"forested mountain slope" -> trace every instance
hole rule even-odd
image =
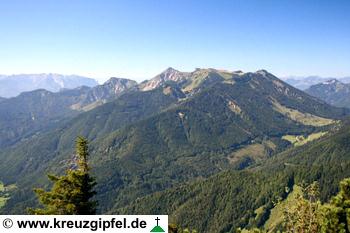
[[[262,227],[270,215],[270,211],[278,200],[284,199],[292,190],[294,184],[310,183],[317,180],[320,184],[321,198],[324,202],[337,192],[339,180],[350,176],[350,124],[348,120],[342,126],[323,138],[300,147],[292,148],[244,171],[227,171],[206,179],[197,181],[165,191],[156,193],[137,200],[122,208],[116,208],[110,213],[129,214],[133,213],[150,214],[158,213],[169,214],[171,221],[187,227],[195,228],[202,232],[234,232],[237,227]]]
[[[56,125],[61,124],[63,120],[76,116],[80,113],[92,109],[117,97],[138,84],[134,81],[123,79],[112,78],[104,84],[92,88],[88,87],[80,87],[55,93],[42,89],[29,92],[25,92],[16,97],[11,98],[0,101],[0,148],[11,145],[41,131],[45,131],[56,126]]]
[[[140,197],[176,186],[182,183],[203,177],[207,177],[228,169],[243,169],[252,164],[262,162],[290,144],[281,138],[286,135],[308,135],[315,132],[327,130],[348,114],[349,110],[332,107],[292,87],[265,71],[259,71],[255,73],[227,72],[207,69],[194,71],[185,79],[173,80],[162,83],[159,87],[148,91],[135,89],[127,92],[114,101],[95,108],[45,133],[41,133],[0,152],[0,180],[7,184],[15,183],[19,189],[12,191],[11,197],[1,211],[13,213],[22,213],[26,207],[35,205],[32,188],[46,183],[46,172],[62,172],[72,157],[74,141],[77,135],[86,136],[91,142],[91,165],[98,182],[97,189],[101,212],[108,211],[113,205],[117,208],[125,206]]]

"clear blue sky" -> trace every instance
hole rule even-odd
[[[197,67],[209,67],[233,70],[254,71],[260,69],[265,69],[279,76],[296,75],[350,76],[350,0],[207,0],[151,0],[145,1],[127,0],[121,1],[113,0],[0,0],[0,74],[53,72],[67,74],[78,74],[94,77],[102,81],[111,76],[126,77],[140,81],[153,76],[170,66],[180,70],[190,71]]]

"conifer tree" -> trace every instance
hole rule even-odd
[[[320,232],[321,227],[320,222],[321,216],[321,204],[319,200],[319,186],[317,182],[315,182],[303,189],[303,194],[298,196],[295,205],[291,208],[287,209],[284,214],[284,222],[285,232],[288,233],[300,232],[309,233],[315,233]]]
[[[324,219],[322,223],[322,232],[350,232],[350,178],[346,178],[340,182],[340,190],[338,194],[332,198],[329,204],[324,205],[323,216],[324,214]]]
[[[96,184],[94,178],[89,175],[90,169],[88,165],[88,141],[82,137],[78,137],[76,141],[76,165],[74,168],[67,170],[66,174],[62,176],[48,175],[48,178],[54,183],[51,191],[46,191],[42,189],[36,189],[34,190],[44,208],[40,209],[29,209],[29,213],[34,214],[54,214],[61,215],[66,214],[87,215],[96,213],[97,202],[90,199],[97,193],[93,189]]]

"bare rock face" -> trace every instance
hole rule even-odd
[[[189,77],[189,73],[185,72],[181,72],[170,67],[152,79],[147,81],[146,81],[140,85],[140,89],[143,91],[148,91],[159,87],[166,83],[166,82],[171,81],[178,83],[183,81],[187,79]]]
[[[89,94],[89,100],[95,101],[103,99],[108,99],[116,97],[123,93],[125,91],[137,86],[137,82],[132,80],[112,77],[107,81],[103,84],[92,88]]]

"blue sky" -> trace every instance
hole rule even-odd
[[[150,78],[170,66],[183,71],[190,71],[197,67],[209,67],[232,70],[254,71],[260,69],[265,69],[279,76],[296,75],[316,75],[337,77],[350,75],[350,0],[234,0],[147,0],[58,0],[0,0],[0,74],[51,72],[67,74],[78,74],[93,77],[103,81],[112,76],[131,78],[139,81]]]

